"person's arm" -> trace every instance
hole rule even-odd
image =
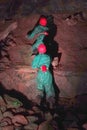
[[[30,32],[32,33],[27,34],[27,38],[30,39],[34,38],[35,35],[41,33],[45,31],[48,31],[48,27],[44,27],[40,25],[39,25],[35,27],[33,31]]]

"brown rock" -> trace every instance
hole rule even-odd
[[[27,118],[30,124],[31,124],[38,120],[38,117],[34,116],[27,116]]]
[[[69,72],[85,72],[86,74],[87,68],[87,44],[86,46],[87,40],[87,30],[86,21],[82,22],[79,22],[75,19],[67,19],[64,21],[61,19],[62,15],[54,14],[54,21],[57,26],[58,24],[58,33],[56,34],[55,39],[59,44],[59,51],[62,52],[61,62],[61,66],[57,69],[61,71],[57,73],[56,80],[55,80],[60,91],[60,95],[58,96],[65,97],[73,97],[80,94],[87,93],[87,83],[86,79],[87,75],[84,75],[84,73],[78,73],[78,76],[74,76],[77,74],[75,73],[72,75],[63,74]],[[32,15],[27,18],[23,17],[18,19],[18,27],[14,35],[16,39],[17,46],[15,47],[10,48],[8,51],[9,54],[12,62],[12,65],[21,64],[28,64],[28,66],[30,61],[31,61],[29,57],[29,52],[28,54],[30,48],[29,43],[30,45],[30,40],[26,39],[25,37],[28,31],[32,29],[34,26],[39,16],[40,15]],[[9,73],[6,72],[0,73],[0,80],[5,87],[5,88],[9,89],[13,89],[14,88],[19,91],[18,85],[18,83],[20,87],[20,91],[29,98],[31,99],[34,97],[35,99],[35,93],[33,94],[34,90],[36,93],[35,86],[35,85],[30,82],[32,82],[34,83],[32,80],[30,81],[28,78],[29,73],[26,74],[26,79],[24,79],[25,77],[25,73],[23,77],[14,72],[13,68]],[[5,28],[5,25],[1,23],[0,24],[1,28],[0,29],[2,28],[2,24]],[[86,17],[87,19],[87,13],[85,12],[84,11]],[[33,89],[30,88],[34,85]],[[8,24],[8,23],[9,22],[5,23]],[[70,25],[72,26],[67,26]],[[34,77],[33,80],[35,77],[34,75]],[[32,24],[31,22],[32,20]]]
[[[6,109],[6,106],[0,106],[1,108],[0,109],[2,113],[6,111],[7,107]]]
[[[11,111],[7,111],[3,113],[3,117],[8,117],[12,118],[13,116],[13,115]]]
[[[6,117],[2,119],[1,122],[0,126],[4,127],[3,126],[11,125],[12,123],[12,122],[11,118],[7,117]]]
[[[29,130],[38,130],[38,125],[34,123],[31,123],[29,124],[25,126],[24,125],[24,129]]]
[[[0,97],[0,108],[2,106],[6,106],[6,104],[3,98],[2,97],[1,95]]]
[[[39,125],[38,130],[53,130],[55,129],[51,126],[50,122],[52,121],[45,121]]]
[[[29,115],[33,115],[35,112],[32,110],[28,110]]]
[[[21,113],[19,112],[23,113],[21,112],[26,112],[26,109],[22,107],[18,107],[20,108],[13,108],[10,110],[14,113]]]
[[[10,24],[4,31],[0,33],[0,40],[2,40],[6,38],[10,32],[17,28],[17,22],[13,22],[15,23]]]
[[[3,98],[0,96],[0,120],[1,118],[1,113],[3,113],[6,109],[6,104]]]
[[[23,115],[17,114],[19,115],[15,115],[12,119],[13,124],[16,126],[27,125],[28,123],[27,117],[26,119]]]
[[[21,102],[16,98],[14,98],[6,94],[5,93],[4,97],[7,104],[7,108],[20,108],[18,107],[22,106],[22,102]]]
[[[67,128],[67,130],[80,130],[77,128]]]
[[[52,120],[52,114],[51,116],[50,112],[46,113],[45,114],[45,119],[48,120]]]
[[[85,123],[84,123],[82,127],[86,130],[87,130],[87,122]]]
[[[70,26],[76,25],[77,23],[77,19],[71,19],[67,18],[66,21],[66,23]]]
[[[22,64],[25,65],[23,64],[30,65],[32,60],[31,55],[32,51],[31,53],[31,46],[27,45],[20,45],[13,47],[10,49],[9,48],[8,55],[9,53],[10,57],[12,64],[17,65]]]
[[[38,94],[39,96],[40,91],[37,91],[39,90],[35,87],[36,85],[35,79],[36,77],[35,73],[24,72],[21,74],[16,71],[18,69],[12,68],[9,69],[1,73],[0,74],[0,79],[2,86],[4,86],[5,89],[10,90],[14,89],[15,90],[19,92],[23,93],[23,95],[25,95],[28,99],[36,102],[36,98]],[[25,69],[27,66],[24,66]]]
[[[6,126],[2,127],[2,130],[14,130],[14,126],[12,125],[8,126]]]
[[[0,122],[2,120],[3,116],[1,109],[0,112]]]
[[[41,111],[37,106],[33,106],[32,109],[35,113],[41,113]]]

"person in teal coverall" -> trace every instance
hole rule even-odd
[[[38,50],[39,54],[35,56],[32,62],[32,68],[37,69],[38,69],[36,80],[37,84],[37,89],[43,92],[43,94],[45,90],[46,96],[47,101],[48,100],[53,98],[55,97],[55,93],[53,83],[52,79],[53,81],[52,75],[49,70],[49,68],[51,63],[51,59],[46,53],[45,55],[46,51],[46,46],[44,44],[40,44],[38,47]],[[44,96],[42,95],[41,95],[42,97]],[[49,101],[52,102],[51,100]]]
[[[43,41],[46,35],[47,37],[48,33],[46,32],[42,32],[44,33],[40,33],[36,40],[32,46],[32,51],[36,50],[40,44],[44,43],[44,41]]]
[[[47,21],[46,17],[42,16],[39,20],[38,25],[34,27],[34,29],[33,30],[28,32],[27,35],[28,40],[29,39],[33,39],[36,34],[38,34],[36,41],[33,43],[32,47],[32,51],[33,53],[37,53],[37,49],[40,44],[43,43],[43,40],[46,35],[48,35],[47,31],[50,29],[47,27]]]
[[[41,33],[45,31],[48,31],[49,29],[47,26],[47,19],[45,17],[41,17],[39,21],[39,24],[31,31],[27,33],[27,38],[29,39],[33,39],[35,35]]]

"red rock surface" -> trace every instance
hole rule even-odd
[[[57,26],[57,33],[54,39],[59,45],[59,50],[62,54],[62,55],[59,66],[57,67],[56,72],[54,69],[54,76],[58,87],[59,87],[61,96],[71,97],[82,93],[87,92],[87,84],[86,80],[87,74],[86,76],[87,66],[87,20],[83,21],[77,20],[77,24],[73,25],[74,24],[68,25],[67,21],[62,19],[62,15],[57,14],[53,14],[54,18],[54,21]],[[14,71],[18,64],[19,65],[23,65],[26,69],[26,65],[30,65],[30,63],[32,59],[30,59],[30,54],[29,50],[31,46],[28,44],[32,44],[35,39],[31,41],[26,38],[26,36],[27,32],[33,28],[39,17],[39,15],[34,15],[34,14],[27,17],[17,18],[16,20],[16,18],[11,21],[3,22],[2,20],[0,23],[1,30],[4,30],[8,25],[14,21],[18,22],[18,26],[13,32],[13,36],[15,40],[16,44],[15,46],[10,46],[8,49],[8,53],[10,57],[11,60],[7,62],[5,58],[1,59],[1,63],[2,65],[3,71],[0,72],[0,81],[5,88],[9,90],[14,89],[21,92],[29,98],[31,99],[34,98],[34,100],[37,93],[35,87],[35,74],[31,74],[27,73],[18,74],[18,72]],[[84,89],[83,87],[84,84]],[[80,85],[80,90],[79,88]]]

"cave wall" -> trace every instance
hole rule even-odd
[[[57,13],[69,13],[81,11],[86,11],[87,9],[87,1],[85,0],[76,0],[78,1],[73,0],[69,1],[71,0],[48,0],[50,1],[42,0],[43,1],[39,0],[38,1],[36,0],[25,0],[27,1],[23,0],[1,0],[0,3],[0,17],[3,18],[7,16],[8,15],[12,15],[16,14],[21,15],[28,15],[33,13],[42,14]]]

